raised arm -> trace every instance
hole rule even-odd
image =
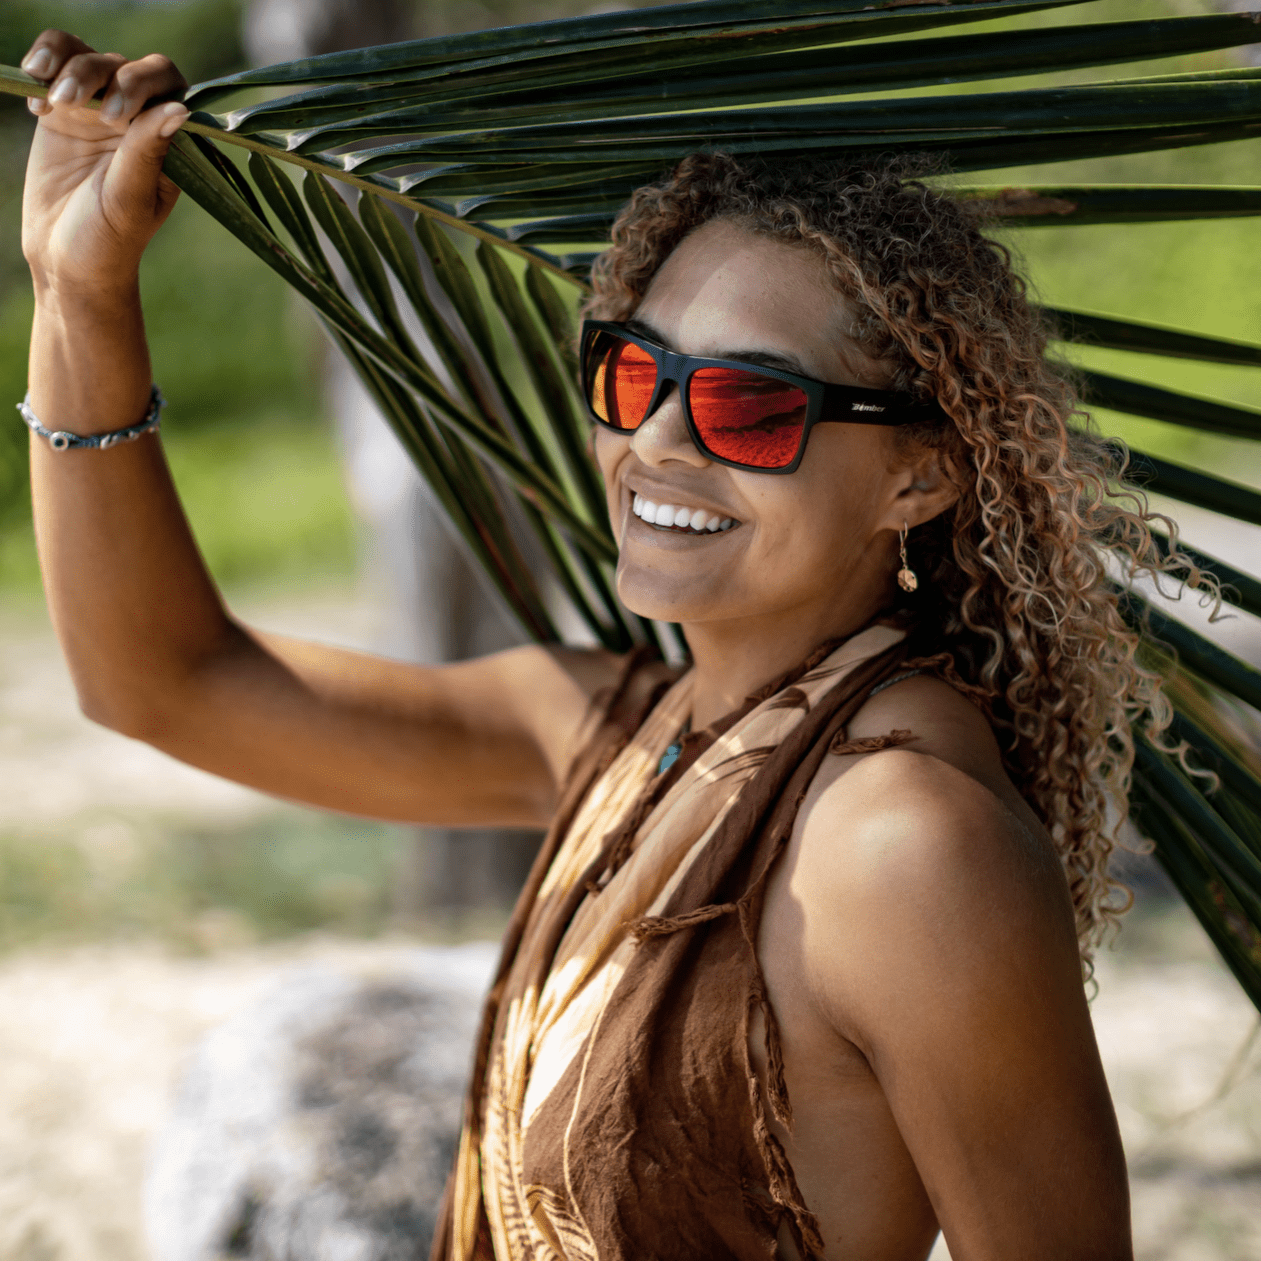
[[[435,823],[536,825],[544,822],[589,697],[614,671],[611,657],[530,648],[449,667],[425,669],[253,632],[231,618],[199,556],[154,434],[104,450],[52,450],[44,439],[32,437],[32,478],[37,540],[51,613],[85,712],[94,719],[216,773],[285,797],[358,814]],[[31,408],[46,428],[86,436],[133,426],[146,411],[152,382],[137,280],[141,255],[179,195],[160,170],[171,137],[188,115],[178,101],[186,82],[168,59],[156,55],[133,62],[93,51],[73,36],[51,30],[41,35],[22,64],[31,74],[53,82],[48,102],[31,102],[40,119],[32,145],[24,203],[23,242],[37,296],[30,365]],[[86,103],[104,93],[99,112]]]

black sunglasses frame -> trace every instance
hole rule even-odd
[[[601,419],[591,406],[591,383],[588,379],[588,363],[591,340],[600,332],[610,333],[648,352],[657,366],[657,378],[644,417],[645,422],[661,405],[671,384],[678,390],[687,430],[694,445],[711,460],[730,467],[766,474],[788,474],[798,470],[813,425],[826,422],[895,426],[945,420],[945,414],[936,402],[924,402],[905,392],[877,390],[825,382],[757,364],[734,360],[706,358],[677,354],[616,322],[583,320],[579,358],[583,401],[592,422],[614,433],[627,434],[635,432]],[[715,367],[735,369],[781,380],[801,390],[807,397],[806,414],[797,451],[789,463],[780,467],[766,467],[733,461],[712,452],[702,439],[691,413],[687,385],[696,370]]]

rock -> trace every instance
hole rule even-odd
[[[481,999],[493,966],[492,946],[415,950],[398,969],[371,978],[311,966],[284,974],[258,1001],[204,1037],[189,1059],[168,1121],[154,1144],[145,1190],[145,1223],[154,1261],[217,1261],[228,1256],[263,1261],[399,1261],[426,1257],[439,1203],[457,1144],[461,1108]]]

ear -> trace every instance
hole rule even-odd
[[[905,525],[913,527],[935,518],[958,501],[961,493],[958,471],[948,453],[924,447],[916,452],[907,463],[898,469],[891,488],[893,493],[879,527],[898,531]]]

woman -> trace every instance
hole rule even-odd
[[[86,714],[189,762],[278,795],[349,813],[438,824],[549,825],[553,829],[513,919],[483,1028],[463,1139],[434,1252],[438,1257],[816,1257],[903,1261],[927,1256],[940,1226],[956,1259],[1130,1257],[1125,1164],[1083,994],[1082,973],[1109,917],[1110,803],[1125,800],[1134,721],[1159,732],[1167,711],[1117,613],[1099,548],[1110,545],[1130,567],[1157,568],[1141,503],[1111,497],[1103,448],[1069,429],[1073,392],[1042,360],[1046,337],[1006,259],[956,203],[888,169],[742,167],[723,155],[699,155],[631,200],[596,271],[583,354],[595,449],[619,546],[618,594],[635,613],[683,624],[693,660],[682,677],[643,659],[541,646],[431,670],[255,632],[230,617],[197,555],[152,431],[100,451],[31,446],[37,530],[50,605]],[[23,241],[36,286],[29,411],[45,430],[89,436],[134,428],[149,408],[151,382],[136,280],[140,256],[177,196],[159,165],[186,112],[174,100],[185,85],[169,61],[98,55],[64,32],[44,33],[23,66],[53,85],[32,147]]]

